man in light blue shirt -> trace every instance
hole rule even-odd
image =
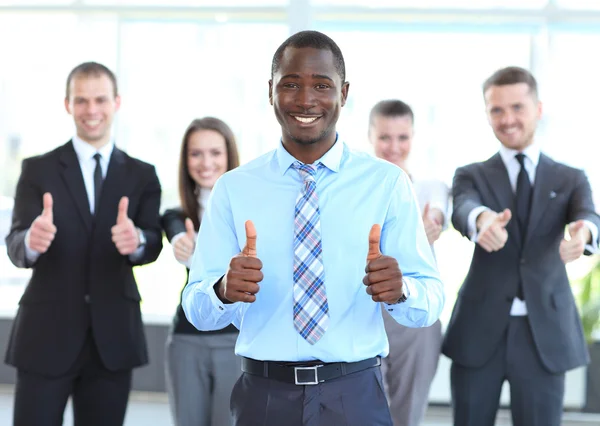
[[[335,127],[349,90],[342,53],[330,37],[314,31],[304,31],[291,36],[275,52],[268,95],[282,129],[282,139],[277,149],[222,176],[213,189],[199,233],[188,284],[183,295],[183,307],[189,321],[201,330],[218,330],[233,322],[240,330],[235,352],[243,357],[243,374],[232,392],[232,412],[236,425],[392,425],[381,382],[380,358],[389,352],[381,312],[382,306],[401,324],[411,327],[426,327],[436,322],[444,305],[444,294],[411,184],[405,173],[395,165],[350,150],[337,135]],[[370,239],[376,252],[367,263]]]

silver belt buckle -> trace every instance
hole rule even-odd
[[[323,365],[316,365],[314,366],[298,367],[294,367],[295,383],[297,385],[317,385],[319,382],[318,378],[317,369]],[[313,371],[314,377],[312,380],[303,381],[299,380],[298,375],[299,370],[300,371]]]

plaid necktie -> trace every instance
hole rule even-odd
[[[326,330],[329,322],[329,312],[324,281],[324,271],[322,259],[322,248],[320,226],[320,215],[316,190],[315,176],[318,168],[322,164],[314,165],[307,165],[296,161],[291,167],[297,170],[304,181],[304,185],[297,199],[295,209],[294,246],[294,307],[293,312],[295,329],[309,344],[314,344],[322,337]]]

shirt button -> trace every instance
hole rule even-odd
[[[219,310],[223,311],[225,309],[221,306],[219,306]]]

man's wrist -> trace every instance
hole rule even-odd
[[[147,242],[144,232],[139,228],[137,226],[136,229],[138,237],[138,248],[145,246]]]
[[[406,282],[403,277],[402,280],[402,287],[401,289],[402,293],[398,300],[392,303],[388,303],[388,305],[393,305],[406,302],[410,294],[409,290],[406,286]]]
[[[223,304],[231,304],[232,302],[225,298],[224,292],[225,288],[223,281],[225,278],[225,276],[222,276],[213,286],[213,290],[214,288],[215,293],[219,299]]]
[[[489,217],[490,213],[491,215],[493,213],[488,210],[482,212],[477,216],[475,224],[476,226],[476,232],[480,232],[483,227],[487,224]]]

